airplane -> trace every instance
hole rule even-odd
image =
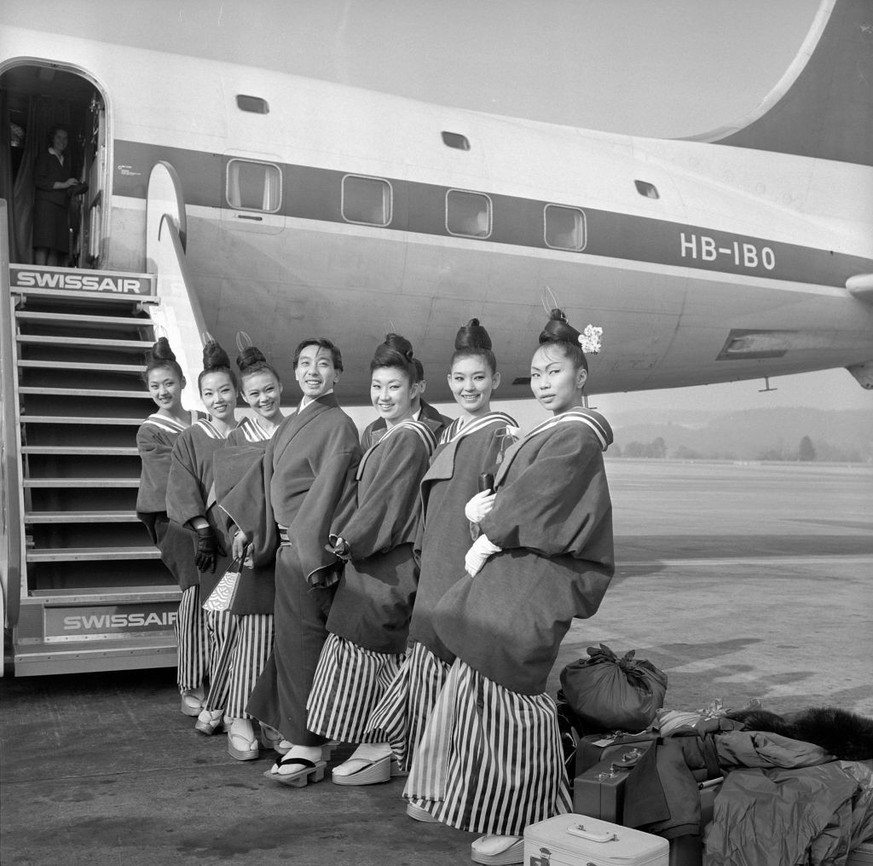
[[[392,327],[410,339],[427,370],[444,370],[457,327],[477,315],[496,336],[506,399],[529,397],[528,368],[532,345],[544,318],[542,296],[547,286],[574,323],[603,327],[604,351],[591,360],[590,393],[671,388],[844,367],[866,388],[873,388],[873,121],[870,6],[863,0],[824,0],[797,58],[758,109],[735,124],[686,140],[663,140],[598,132],[441,106],[248,66],[198,59],[194,77],[187,57],[3,26],[1,80],[9,119],[21,125],[41,94],[64,99],[90,191],[83,197],[77,267],[130,273],[148,270],[148,196],[176,199],[188,288],[199,325],[169,332],[186,345],[188,368],[198,370],[199,331],[207,331],[228,347],[239,329],[247,330],[290,380],[290,349],[305,335],[328,334],[345,352],[344,400],[366,403],[370,351]],[[441,376],[431,376],[428,398],[451,399]],[[29,264],[30,249],[20,241],[11,261]],[[24,278],[75,282],[81,275],[29,275]],[[157,165],[167,167],[163,194],[151,177]]]
[[[543,296],[556,299],[574,325],[603,328],[603,350],[590,358],[590,394],[669,388],[846,367],[864,388],[873,389],[873,13],[868,0],[824,0],[796,59],[758,109],[735,124],[690,139],[666,140],[592,131],[438,105],[222,61],[188,57],[0,23],[0,518],[0,612],[10,629],[16,676],[176,664],[173,625],[179,593],[134,514],[140,464],[132,435],[150,405],[140,377],[143,352],[161,329],[190,378],[186,407],[196,406],[201,340],[207,331],[232,352],[238,329],[247,332],[290,383],[292,349],[303,338],[326,335],[343,350],[345,369],[338,393],[344,405],[367,402],[371,351],[389,329],[409,337],[428,374],[428,400],[449,400],[443,377],[458,326],[477,316],[493,335],[503,379],[501,399],[529,398],[529,361],[544,319]],[[29,204],[33,156],[54,123],[64,124],[87,191],[75,198],[69,267],[33,265]]]

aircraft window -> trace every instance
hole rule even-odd
[[[491,201],[486,195],[458,190],[448,190],[446,197],[446,227],[449,234],[481,238],[487,238],[491,233]]]
[[[281,203],[281,173],[277,165],[231,158],[227,167],[227,203],[234,208],[272,212],[278,211]]]
[[[655,199],[659,199],[659,194],[657,188],[652,184],[648,182],[639,180],[635,180],[634,183],[639,194],[645,197]]]
[[[585,213],[579,209],[549,204],[544,207],[544,238],[546,245],[552,248],[574,251],[581,251],[587,245]]]
[[[462,150],[469,151],[471,147],[468,138],[461,134],[445,131],[441,132],[442,139],[445,145],[452,148]]]
[[[387,226],[392,220],[392,189],[388,182],[380,179],[353,175],[348,175],[343,178],[342,187],[342,214],[344,219],[350,222],[361,223],[379,226]]]
[[[238,94],[236,98],[237,105],[240,110],[253,113],[265,114],[269,113],[269,106],[266,100],[260,97]]]

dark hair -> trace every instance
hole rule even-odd
[[[423,367],[421,377],[416,365],[412,345],[406,338],[394,333],[388,333],[385,338],[384,342],[377,346],[370,364],[370,373],[379,368],[391,367],[401,369],[406,375],[411,385],[420,381],[423,374]]]
[[[66,132],[69,138],[69,131],[67,127],[60,124],[56,124],[51,127],[48,132],[48,142],[49,146],[52,146],[54,142],[54,138],[57,132],[62,131]]]
[[[343,371],[342,355],[338,347],[329,340],[325,338],[310,338],[302,341],[296,348],[293,358],[293,368],[296,369],[302,350],[307,347],[313,345],[317,346],[330,352],[334,368],[339,372]]]
[[[198,389],[200,389],[203,379],[207,374],[217,372],[224,372],[228,374],[230,378],[235,390],[239,390],[238,380],[230,365],[230,360],[224,349],[215,340],[209,340],[203,348],[203,369],[198,378]]]
[[[236,364],[240,372],[240,379],[242,380],[251,375],[264,371],[271,373],[277,381],[282,382],[276,370],[267,360],[264,354],[256,346],[249,346],[242,349],[236,360]]]
[[[539,336],[539,341],[541,345],[548,343],[556,345],[573,364],[576,369],[584,368],[588,372],[587,360],[579,342],[580,332],[569,324],[566,316],[562,310],[556,308],[551,310],[549,320]]]
[[[492,349],[492,341],[486,329],[482,326],[477,318],[472,318],[467,324],[459,329],[456,335],[454,345],[455,350],[451,358],[451,366],[457,359],[468,357],[483,357],[493,376],[497,371],[497,361]]]
[[[166,337],[160,337],[146,354],[145,359],[145,369],[142,375],[143,380],[148,386],[148,378],[151,371],[160,368],[169,368],[180,380],[184,379],[184,374],[172,350]]]

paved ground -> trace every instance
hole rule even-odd
[[[757,696],[768,710],[787,711],[827,703],[873,717],[873,468],[796,465],[687,464],[616,460],[609,464],[615,509],[619,571],[598,616],[571,629],[551,681],[555,692],[560,668],[600,641],[621,652],[631,648],[669,673],[668,707],[694,709],[717,697],[732,706]],[[412,822],[403,814],[402,781],[361,789],[339,789],[328,781],[297,791],[268,783],[261,775],[270,759],[241,764],[227,757],[224,740],[201,737],[178,711],[172,671],[156,671],[6,680],[0,684],[0,724],[2,768],[0,861],[5,866],[200,864],[342,866],[444,866],[469,863],[470,834]]]

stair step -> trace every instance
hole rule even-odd
[[[148,603],[164,601],[178,602],[182,591],[174,584],[158,585],[132,586],[118,589],[94,588],[65,588],[35,589],[26,599],[22,599],[22,604],[44,607],[100,604],[98,605],[113,604],[122,605]]]
[[[143,419],[139,418],[104,417],[43,416],[29,415],[23,415],[19,418],[22,424],[41,424],[74,425],[139,426]]]
[[[40,345],[75,346],[90,348],[103,348],[144,353],[153,347],[154,341],[143,341],[62,336],[34,335],[25,335],[19,334],[16,338],[19,344]]]
[[[87,327],[140,328],[153,326],[152,320],[148,318],[91,315],[76,313],[66,313],[30,311],[16,311],[15,318],[18,323],[26,322],[60,325],[74,327]]]
[[[30,524],[41,523],[136,523],[139,519],[134,511],[38,511],[25,513],[25,522]]]
[[[103,446],[23,446],[20,453],[35,455],[75,455],[98,456],[137,456],[139,452],[136,447]]]
[[[131,373],[141,375],[145,369],[143,364],[126,364],[77,362],[74,368],[78,371],[86,371],[120,373]],[[59,365],[58,360],[43,359],[45,360],[19,360],[17,366],[21,369],[56,369]]]
[[[28,563],[74,561],[94,561],[160,559],[160,551],[152,546],[147,547],[65,548],[54,548],[32,549],[27,551],[26,558]]]
[[[9,291],[12,294],[38,298],[39,297],[49,298],[62,302],[80,302],[84,304],[98,303],[128,303],[132,305],[160,305],[160,299],[153,295],[147,295],[59,290],[12,286]]]
[[[124,390],[112,390],[84,389],[72,387],[64,388],[29,386],[19,387],[19,395],[35,395],[81,397],[123,398],[152,400],[151,395],[143,390],[130,391]]]
[[[134,478],[28,478],[23,480],[22,484],[25,488],[38,489],[66,489],[105,488],[109,489],[118,488],[138,488],[140,484],[140,477]]]

